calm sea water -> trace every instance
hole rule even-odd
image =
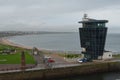
[[[112,73],[107,73],[101,74],[87,75],[77,77],[76,75],[76,77],[72,77],[61,79],[56,79],[59,80],[120,80],[120,73],[114,73],[116,72]]]
[[[79,51],[81,50],[80,46],[79,33],[75,32],[77,33],[67,33],[51,34],[46,34],[32,35],[28,35],[20,36],[10,37],[9,40],[11,40],[12,42],[16,42],[15,43],[29,46],[36,47],[43,49],[55,50],[64,51]],[[106,40],[106,44],[105,49],[111,51],[116,52],[120,52],[120,34],[108,34]]]
[[[68,51],[81,51],[80,46],[79,34],[77,33],[60,33],[62,34],[58,33],[60,34],[48,34],[32,35],[18,36],[7,38],[13,42],[15,42],[15,43],[29,46],[36,47],[40,48],[53,50]],[[75,77],[66,78],[62,79],[56,79],[59,80],[120,80],[120,73],[107,73],[103,74],[100,74],[90,75]],[[105,49],[108,50],[115,52],[120,52],[120,34],[108,34],[107,36]]]

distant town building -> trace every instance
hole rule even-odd
[[[79,27],[80,40],[82,51],[82,52],[84,55],[84,57],[92,60],[95,59],[99,59],[97,58],[101,57],[101,60],[103,55],[105,43],[106,40],[107,28],[105,25],[106,22],[107,24],[108,20],[99,20],[88,18],[87,19],[87,14],[85,14],[82,21],[79,21],[79,23],[82,23],[82,27],[80,29]]]

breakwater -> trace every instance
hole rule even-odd
[[[73,76],[85,75],[89,74],[100,73],[109,72],[120,71],[120,62],[102,62],[104,63],[99,62],[97,63],[87,63],[79,66],[65,67],[58,68],[48,69],[34,70],[22,72],[17,72],[5,73],[1,73],[0,76],[0,80],[46,80],[61,78]]]

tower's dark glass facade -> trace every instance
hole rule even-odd
[[[102,57],[103,55],[105,43],[107,31],[107,27],[105,27],[105,23],[109,22],[106,20],[98,20],[86,18],[84,18],[83,21],[78,22],[81,23],[82,23],[82,28],[79,28],[80,40],[82,50],[83,49],[82,53],[84,54],[84,57],[94,60],[92,59],[98,59],[98,57]]]

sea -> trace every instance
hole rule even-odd
[[[57,33],[45,34],[29,35],[9,37],[8,39],[12,42],[14,42],[14,43],[26,46],[36,47],[42,49],[52,50],[61,51],[79,51],[77,52],[81,51],[80,42],[79,33],[77,32],[70,32],[66,33]],[[108,33],[106,39],[105,50],[114,52],[118,52],[119,54],[120,50],[120,34],[116,33],[112,34],[114,33]]]
[[[8,37],[8,41],[9,40],[17,44],[23,45],[26,46],[36,47],[42,49],[52,50],[59,51],[67,51],[80,52],[81,50],[80,46],[80,42],[79,33],[77,32],[71,32],[67,33],[60,33],[44,34],[30,35],[18,36]],[[110,73],[98,74],[86,75],[82,76],[68,77],[70,78],[56,79],[57,80],[120,80],[120,72],[112,72]],[[120,34],[118,33],[108,33],[106,39],[106,41],[105,50],[114,52],[116,54],[120,54]]]
[[[79,76],[69,77],[61,79],[54,79],[57,80],[120,80],[120,73],[118,72],[112,72],[110,73],[104,73],[92,74]]]

